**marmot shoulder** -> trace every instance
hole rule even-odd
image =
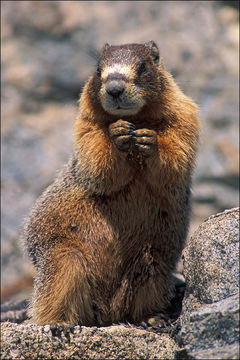
[[[187,234],[189,221],[191,176],[193,171],[199,134],[198,109],[192,100],[184,95],[165,68],[156,44],[152,41],[144,44],[129,44],[117,46],[105,45],[94,73],[85,84],[79,103],[79,111],[75,126],[74,154],[54,182],[37,201],[26,222],[23,235],[25,247],[37,270],[30,315],[36,324],[57,323],[68,323],[90,325],[126,321],[136,321],[165,307],[172,295],[172,275],[184,245]]]

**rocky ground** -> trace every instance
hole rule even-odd
[[[181,88],[199,104],[202,127],[201,141],[193,186],[193,212],[190,234],[209,215],[238,205],[238,181],[239,177],[238,156],[238,10],[230,5],[237,2],[205,1],[168,1],[124,2],[92,1],[2,1],[2,8],[2,214],[2,274],[3,300],[25,298],[31,289],[32,269],[22,254],[19,244],[19,233],[22,222],[36,198],[53,179],[57,171],[66,161],[71,152],[73,127],[77,109],[77,102],[82,86],[93,70],[98,52],[106,41],[112,44],[147,41],[153,39],[158,43],[167,68],[174,76]],[[23,293],[18,291],[24,289]]]

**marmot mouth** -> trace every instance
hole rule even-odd
[[[123,107],[119,105],[116,107],[112,107],[104,108],[106,109],[104,110],[113,115],[125,116],[130,115],[134,115],[138,113],[140,109],[140,107],[136,107],[131,106],[127,107]]]
[[[100,97],[102,105],[105,111],[111,114],[120,116],[137,114],[141,108],[144,104],[140,104],[129,99],[112,99],[108,97],[104,99],[104,102]]]
[[[109,110],[135,110],[140,107],[135,104],[123,104],[120,102],[118,102],[115,107],[113,104],[113,106],[109,106]]]

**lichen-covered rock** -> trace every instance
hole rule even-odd
[[[43,326],[28,324],[19,325],[6,322],[2,324],[1,337],[1,358],[5,360],[8,359],[18,359],[16,360],[29,359],[69,359],[73,360],[78,359],[174,359],[175,353],[178,347],[174,341],[166,334],[159,335],[145,330],[141,330],[133,327],[129,328],[122,325],[118,325],[101,328],[93,327],[84,327],[74,326],[74,333],[62,331],[60,336],[53,336],[49,325]]]

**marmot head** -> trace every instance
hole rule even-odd
[[[103,50],[94,76],[95,86],[97,82],[98,97],[103,108],[106,112],[112,115],[122,116],[133,115],[137,114],[144,105],[150,100],[158,96],[161,89],[161,81],[159,73],[159,53],[157,45],[153,41],[143,44],[129,44],[117,46],[111,46],[106,44]]]

